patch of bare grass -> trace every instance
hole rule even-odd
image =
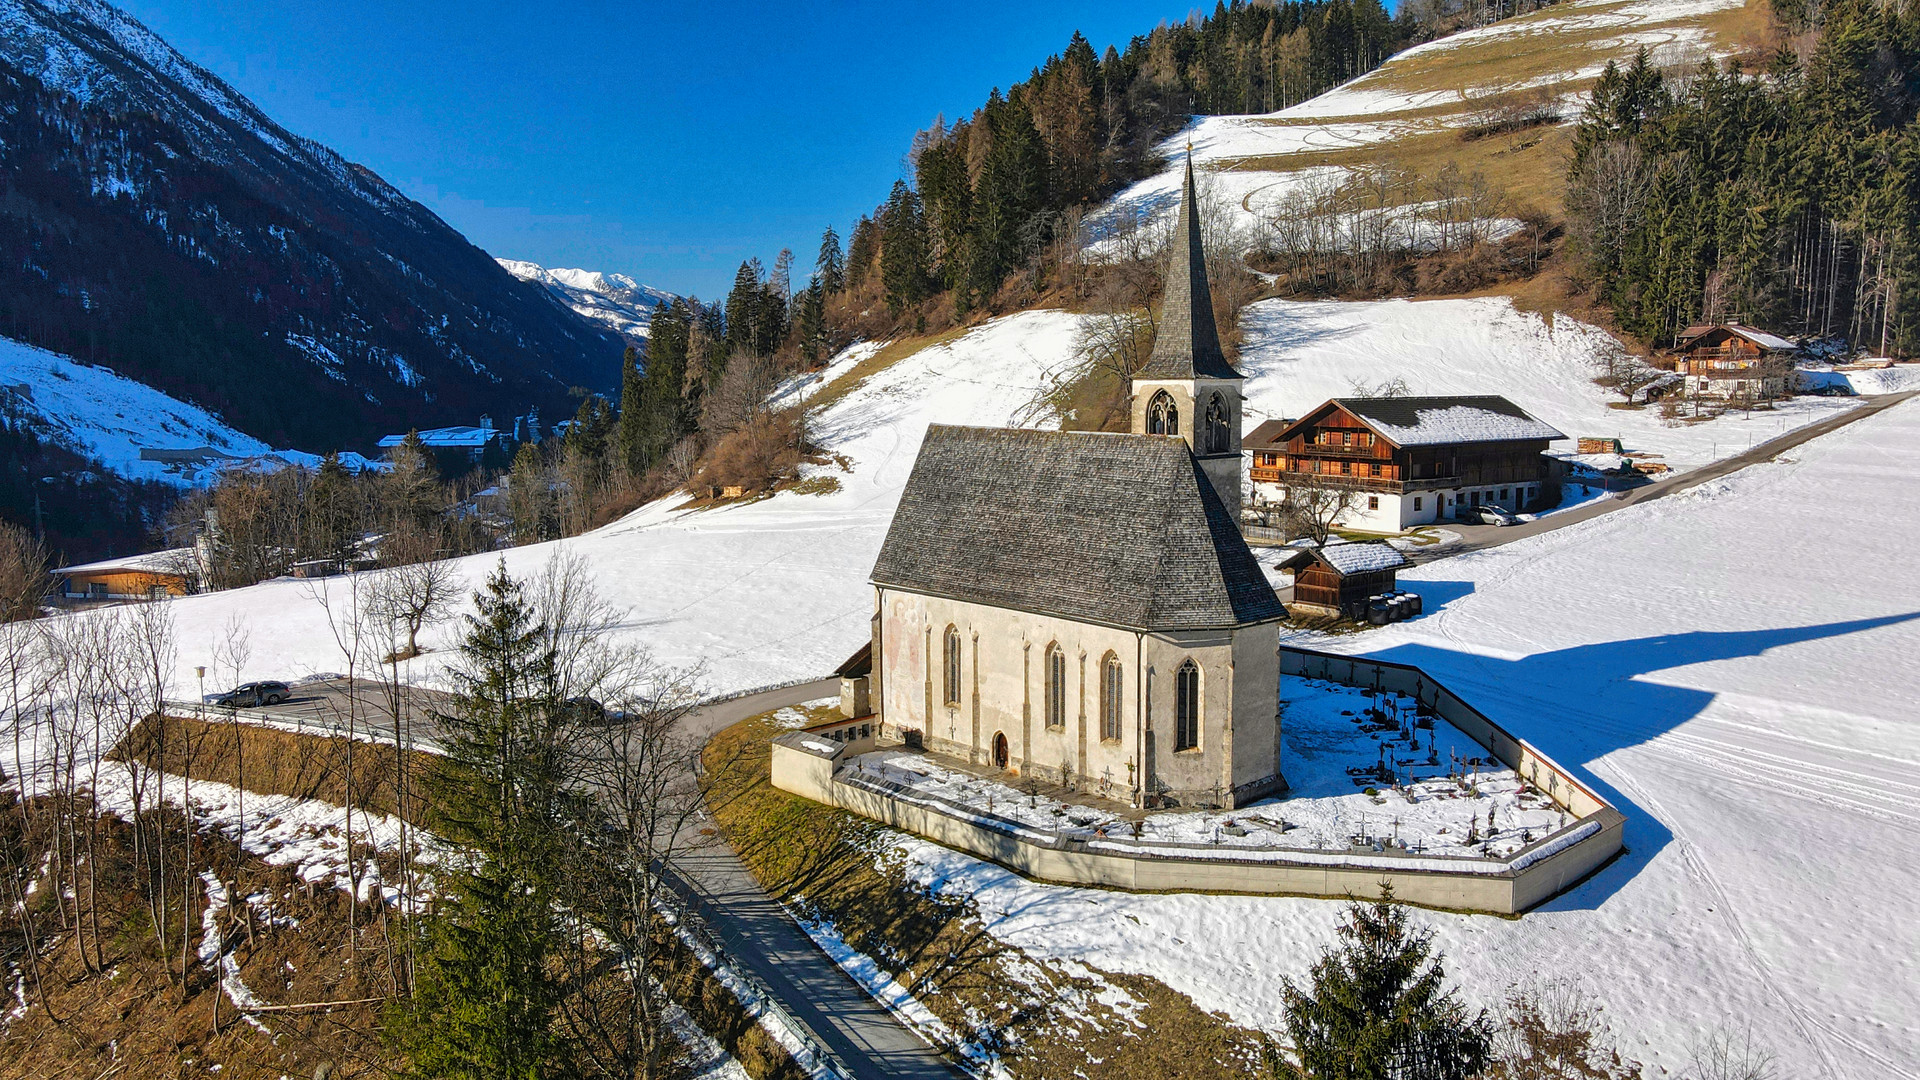
[[[891,832],[877,824],[779,791],[768,783],[769,739],[784,729],[770,714],[746,720],[716,735],[703,752],[707,800],[716,820],[757,880],[779,901],[831,921],[850,946],[873,958],[954,1030],[996,1051],[1012,1076],[1024,1078],[1087,1077],[1093,1080],[1146,1080],[1175,1075],[1207,1080],[1246,1076],[1258,1053],[1255,1037],[1153,979],[1124,975],[1099,976],[1132,997],[1135,1006],[1128,1017],[1094,999],[1094,982],[1028,957],[992,938],[964,901],[931,898],[885,858]]]

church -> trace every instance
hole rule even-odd
[[[1161,323],[1151,358],[1133,380],[1130,433],[1101,433],[930,426],[874,569],[870,693],[884,736],[972,763],[1144,806],[1233,807],[1283,792],[1276,626],[1286,613],[1240,533],[1242,381],[1220,346],[1206,272],[1190,161],[1174,233]]]

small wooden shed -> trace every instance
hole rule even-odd
[[[1295,569],[1293,600],[1288,609],[1304,614],[1364,617],[1369,597],[1395,591],[1397,570],[1409,564],[1401,552],[1383,541],[1363,542],[1337,542],[1318,547],[1300,547],[1288,561]]]

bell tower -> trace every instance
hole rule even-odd
[[[1236,522],[1241,508],[1242,441],[1241,426],[1243,376],[1228,362],[1221,348],[1210,293],[1189,147],[1181,201],[1173,235],[1160,322],[1150,360],[1132,379],[1132,430],[1135,434],[1183,437]]]

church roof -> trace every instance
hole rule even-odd
[[[1072,433],[933,425],[927,434],[871,576],[876,585],[1082,621],[1150,631],[1228,627],[1283,618],[1285,611],[1215,490],[1186,446],[1178,438],[1099,433]]]
[[[1227,360],[1220,345],[1207,276],[1203,240],[1199,219],[1192,163],[1189,157],[1170,253],[1161,319],[1151,357],[1135,379],[1244,379]]]

